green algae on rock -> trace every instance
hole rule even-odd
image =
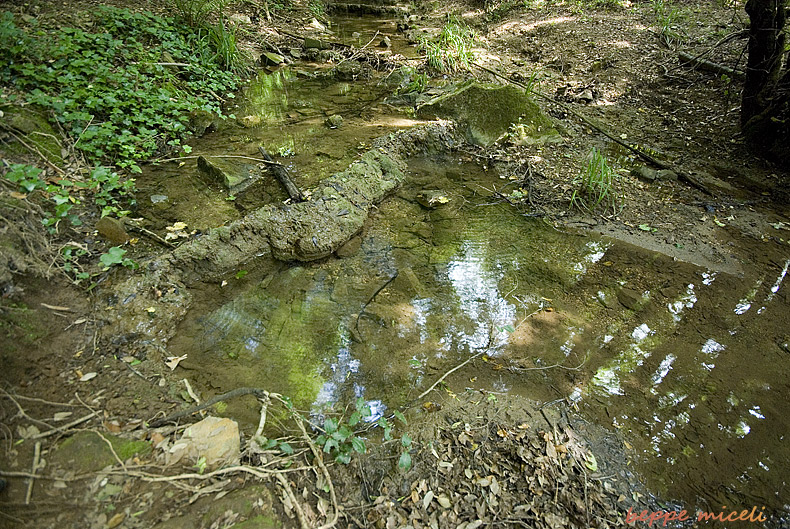
[[[516,127],[520,141],[531,143],[559,142],[561,138],[550,118],[543,114],[537,104],[523,91],[511,85],[507,86],[469,82],[460,85],[452,86],[445,92],[418,105],[418,115],[422,117],[435,116],[454,120],[461,124],[467,140],[471,143],[482,146],[490,145],[505,136],[512,128]]]

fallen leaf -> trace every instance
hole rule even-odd
[[[80,377],[79,381],[81,382],[85,382],[90,380],[94,378],[98,375],[97,372],[91,372],[85,374]]]
[[[167,361],[165,363],[169,368],[170,366],[171,371],[175,370],[176,368],[182,360],[186,359],[188,355],[186,354],[176,357],[171,356],[167,357]]]
[[[53,419],[55,421],[60,421],[64,420],[72,415],[72,412],[58,412],[54,414]]]
[[[436,497],[437,502],[444,508],[446,509],[451,507],[451,503],[449,499],[446,495],[440,495]]]
[[[434,497],[434,495],[433,491],[428,491],[424,497],[423,498],[422,505],[423,503],[423,509],[427,509]]]

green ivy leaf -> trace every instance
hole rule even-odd
[[[396,409],[393,413],[394,417],[398,419],[403,425],[407,425],[408,424],[406,419],[403,413]]]
[[[284,453],[288,455],[292,455],[294,452],[293,448],[287,443],[282,441],[279,445],[280,450]]]
[[[358,437],[354,437],[352,440],[352,446],[355,451],[359,453],[366,453],[366,446],[364,440]]]
[[[409,470],[412,464],[412,460],[410,454],[405,450],[401,455],[398,462],[398,468],[405,472]]]

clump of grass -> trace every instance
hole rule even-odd
[[[684,17],[678,8],[669,6],[662,0],[652,0],[652,6],[659,28],[660,39],[670,48],[681,43],[685,40],[681,34],[676,29],[676,23]]]
[[[224,20],[221,19],[218,23],[208,27],[208,33],[211,46],[216,52],[215,61],[224,68],[239,75],[245,75],[251,73],[251,61],[247,55],[238,47],[237,38],[237,27],[232,25],[226,25]]]
[[[606,159],[594,146],[588,157],[587,164],[583,173],[576,178],[574,183],[575,188],[570,201],[571,207],[576,207],[581,210],[594,211],[601,209],[604,214],[610,211],[617,214],[621,207],[621,197],[617,190],[619,175],[611,168]]]
[[[463,23],[454,21],[446,24],[439,35],[432,39],[423,39],[420,46],[427,56],[427,63],[433,69],[443,73],[450,73],[468,69],[475,56],[472,51],[474,39],[476,35],[474,31]]]
[[[226,0],[170,0],[171,6],[174,11],[177,18],[194,28],[201,28],[209,26],[209,18],[213,15],[220,12],[226,3]]]

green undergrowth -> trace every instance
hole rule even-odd
[[[102,6],[96,9],[90,28],[44,27],[33,18],[20,26],[12,13],[4,11],[0,17],[0,79],[5,103],[32,104],[47,110],[92,164],[108,164],[140,173],[138,164],[156,153],[177,148],[188,134],[189,112],[204,111],[223,116],[220,97],[231,97],[238,85],[233,69],[239,66],[228,48],[229,36],[219,31],[177,23],[176,19]]]
[[[620,211],[622,204],[622,198],[619,187],[620,178],[616,171],[611,167],[605,156],[593,147],[587,159],[586,165],[583,171],[574,182],[575,189],[570,200],[570,205],[579,209],[589,211],[600,211],[604,214],[610,212],[615,214]]]
[[[426,54],[426,60],[429,66],[438,72],[451,73],[468,69],[474,59],[473,49],[476,32],[460,21],[452,21],[444,25],[439,35],[433,38],[425,38],[420,42],[420,47]]]

